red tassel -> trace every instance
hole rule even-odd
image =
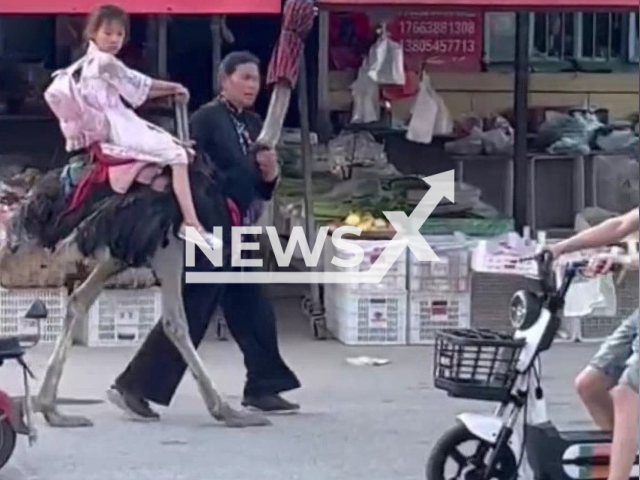
[[[74,192],[70,205],[65,214],[75,211],[79,208],[90,193],[95,185],[103,184],[108,181],[108,173],[110,165],[119,164],[132,163],[134,160],[124,160],[126,161],[108,159],[103,153],[99,144],[93,144],[89,149],[92,156],[94,164],[89,174],[84,177],[77,186]]]
[[[239,209],[236,204],[232,199],[228,198],[226,200],[227,206],[231,219],[232,226],[240,226],[242,221]]]

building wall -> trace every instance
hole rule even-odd
[[[598,108],[605,108],[609,110],[611,119],[623,119],[638,111],[638,98],[639,92],[638,73],[627,73],[588,74],[584,73],[535,73],[530,76],[529,101],[531,107],[554,106],[580,107],[587,103]],[[512,108],[513,98],[514,74],[491,72],[489,73],[435,73],[431,75],[432,84],[444,100],[454,116],[473,111],[480,114],[494,112]],[[329,72],[329,98],[332,111],[349,111],[351,107],[351,93],[348,87],[355,78],[355,72]],[[413,98],[394,104],[394,110],[404,117],[408,117]]]

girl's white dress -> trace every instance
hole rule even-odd
[[[84,102],[97,111],[103,113],[105,121],[104,135],[100,142],[101,149],[105,155],[116,159],[136,161],[120,165],[115,165],[109,168],[109,180],[113,189],[120,193],[126,192],[134,182],[149,184],[162,173],[164,167],[176,164],[186,164],[190,161],[186,149],[174,136],[159,127],[144,120],[123,103],[123,99],[134,108],[140,107],[148,98],[152,82],[149,76],[129,68],[113,55],[100,51],[94,43],[90,42],[85,56],[81,59],[82,67],[78,85],[78,90]]]

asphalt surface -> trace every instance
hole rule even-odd
[[[303,382],[303,388],[287,396],[304,407],[299,415],[273,417],[273,426],[241,430],[228,429],[211,419],[204,408],[192,378],[186,376],[170,409],[161,409],[162,421],[153,425],[131,422],[104,400],[106,388],[135,352],[130,348],[74,348],[63,378],[60,394],[64,398],[96,400],[102,403],[61,407],[65,413],[86,415],[96,423],[92,428],[69,430],[52,429],[38,416],[39,440],[31,449],[21,437],[16,454],[7,467],[0,472],[0,480],[307,480],[416,480],[424,478],[424,466],[430,447],[453,422],[456,414],[463,411],[490,412],[495,406],[491,404],[452,400],[431,386],[431,347],[348,348],[334,341],[318,342],[311,338],[306,322],[299,313],[299,300],[278,303],[283,354]],[[586,420],[586,415],[572,390],[572,380],[596,349],[596,344],[558,344],[544,356],[544,383],[548,396],[550,415],[563,425]],[[215,384],[238,407],[245,372],[239,350],[233,342],[208,341],[200,349]],[[19,371],[8,363],[0,369],[0,385],[12,393],[21,393]],[[355,367],[346,362],[346,358],[360,355],[380,356],[392,360],[389,365],[381,367]],[[37,376],[42,377],[51,346],[40,346],[29,353],[28,359]]]

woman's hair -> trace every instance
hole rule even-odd
[[[124,26],[126,32],[129,32],[129,17],[125,10],[115,5],[107,4],[103,4],[91,12],[88,16],[84,33],[84,38],[87,43],[93,36],[105,23],[118,22]]]
[[[238,52],[233,52],[229,54],[221,61],[217,81],[220,92],[222,88],[222,80],[226,77],[234,74],[240,65],[253,64],[259,67],[260,65],[260,60],[253,54],[247,51],[240,51]]]

